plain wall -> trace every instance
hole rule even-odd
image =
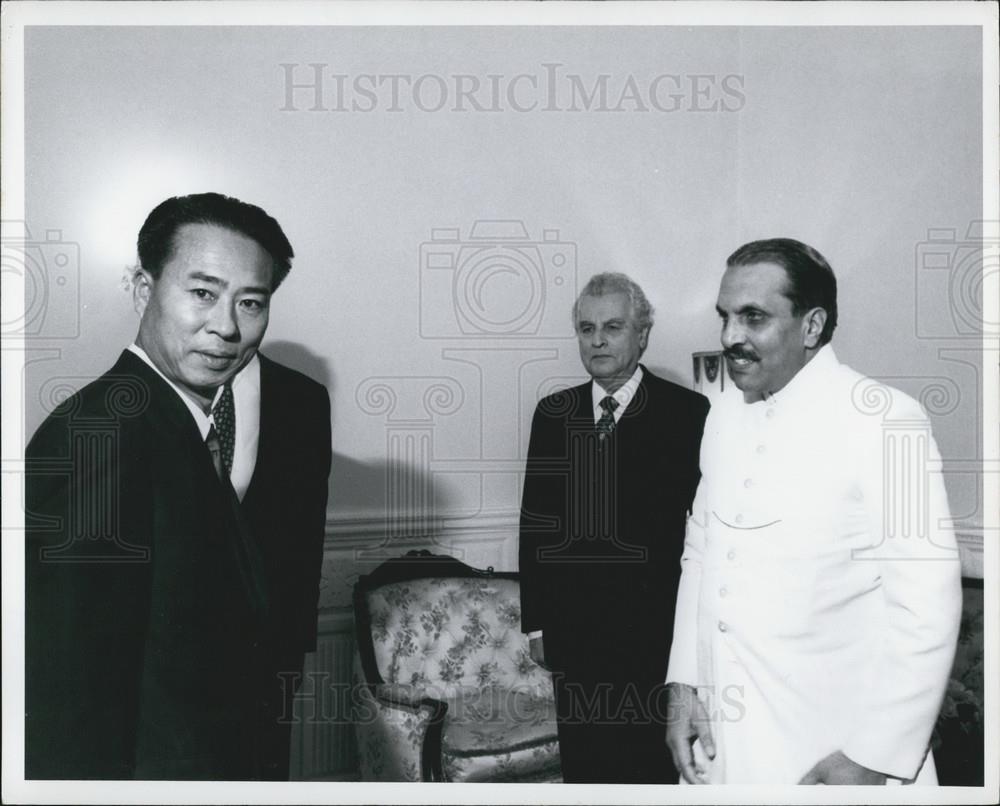
[[[575,291],[596,271],[625,271],[644,286],[657,311],[645,362],[654,370],[690,386],[692,352],[718,348],[715,297],[727,254],[750,239],[785,235],[806,241],[826,255],[839,277],[841,322],[833,343],[841,360],[923,399],[932,415],[956,518],[982,524],[979,490],[981,350],[966,321],[976,317],[975,281],[967,279],[966,231],[982,210],[981,47],[978,28],[900,28],[50,28],[26,31],[26,221],[40,273],[29,289],[28,310],[44,312],[26,358],[26,437],[32,433],[55,401],[108,368],[136,333],[137,319],[121,279],[135,259],[135,235],[149,209],[169,195],[215,189],[261,205],[281,222],[297,253],[292,273],[275,296],[264,351],[326,382],[332,390],[335,464],[331,485],[332,517],[509,512],[519,506],[519,480],[533,404],[546,390],[584,380],[568,313]],[[333,75],[440,75],[452,87],[455,75],[500,76],[505,88],[521,73],[543,85],[548,65],[559,64],[560,111],[454,111],[454,96],[441,111],[421,111],[406,92],[403,111],[389,111],[384,90],[374,111],[315,111],[312,90],[286,90],[288,63],[296,82],[310,81],[313,63],[323,64],[325,107],[335,105]],[[513,259],[485,264],[478,298],[458,300],[426,262],[430,251],[458,257],[476,220],[521,220],[529,233]],[[661,74],[678,74],[683,97],[674,111],[638,111],[634,102],[612,111],[630,75],[642,92]],[[607,109],[570,111],[569,73],[589,87],[608,74]],[[479,299],[494,329],[487,336],[461,332],[458,317]],[[537,311],[537,319],[502,330],[502,312]],[[927,267],[928,232],[943,229],[933,254],[943,254],[944,268]],[[426,246],[439,228],[459,228],[457,242]],[[58,285],[53,255],[61,248],[71,257]],[[518,98],[547,100],[521,79]],[[436,79],[427,79],[424,105],[434,106]],[[518,270],[538,267],[542,286]]]

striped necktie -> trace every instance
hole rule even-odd
[[[596,431],[599,437],[602,441],[608,437],[614,431],[615,425],[614,412],[620,403],[612,396],[605,396],[598,405],[605,411],[596,424]]]

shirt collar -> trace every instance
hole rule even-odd
[[[251,359],[230,382],[235,396],[239,396],[247,394],[251,394],[259,398],[260,392],[260,362],[256,351]],[[216,401],[223,390],[221,386],[217,392]]]
[[[145,351],[134,342],[127,348],[156,372],[176,393],[191,413],[201,433],[202,439],[206,439],[213,422],[211,414],[205,414],[200,405],[185,393],[156,366]],[[255,391],[259,394],[260,383],[259,360],[256,352],[248,363],[236,376],[232,382],[234,395]],[[218,400],[223,390],[221,385],[216,391],[213,401],[213,407]]]
[[[764,402],[770,405],[779,405],[783,407],[795,407],[796,402],[822,391],[824,387],[822,380],[838,367],[839,363],[833,348],[829,343],[820,348],[813,358],[802,367],[782,389],[766,398]]]
[[[623,412],[635,395],[643,376],[643,369],[638,365],[631,377],[611,395],[619,403],[618,410]],[[596,414],[600,409],[600,403],[608,394],[596,380],[592,380],[591,386],[593,407]]]

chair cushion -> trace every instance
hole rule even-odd
[[[480,689],[466,689],[448,701],[449,709],[444,726],[442,740],[442,765],[448,780],[467,782],[496,781],[558,781],[561,776],[554,704],[551,696],[540,695],[528,690],[488,687]]]

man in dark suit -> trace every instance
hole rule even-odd
[[[48,417],[27,446],[26,657],[25,775],[29,778],[287,779],[292,701],[304,654],[315,646],[318,592],[331,452],[329,398],[323,386],[258,354],[273,292],[287,275],[294,252],[277,222],[259,208],[217,193],[167,199],[150,213],[138,236],[140,264],[133,279],[134,302],[141,317],[137,338],[110,371],[69,398]]]
[[[708,403],[702,396],[655,376],[639,363],[652,325],[652,310],[640,287],[623,274],[594,275],[581,292],[572,312],[581,358],[593,381],[546,397],[538,405],[533,419],[522,501],[520,551],[522,630],[529,635],[532,658],[552,669],[564,781],[575,782],[671,783],[678,780],[663,741],[666,719],[665,680],[686,518],[699,479],[698,454]]]

